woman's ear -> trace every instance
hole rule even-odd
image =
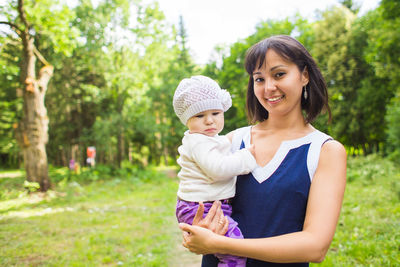
[[[309,75],[307,67],[304,67],[304,69],[301,74],[301,78],[302,80],[303,86],[307,85],[309,82]]]

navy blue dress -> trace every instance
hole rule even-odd
[[[236,220],[245,238],[251,238],[270,237],[299,231],[303,229],[309,190],[318,163],[320,151],[323,143],[332,138],[317,130],[301,138],[283,142],[270,162],[265,167],[259,167],[249,174],[237,177],[236,188],[236,194],[232,204],[233,209],[232,218]],[[245,127],[236,131],[232,142],[233,150],[250,146],[251,127]],[[246,266],[296,266],[301,267],[310,265],[307,263],[298,263],[284,264],[265,262],[248,258]],[[219,260],[212,255],[203,256],[202,266],[207,267],[217,266]]]

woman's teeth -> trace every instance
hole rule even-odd
[[[278,96],[280,97],[268,98],[269,101],[276,101],[283,98],[285,96]]]

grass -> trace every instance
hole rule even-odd
[[[348,165],[347,184],[343,206],[339,222],[334,239],[326,258],[319,266],[399,266],[400,262],[400,170],[389,161],[373,155],[371,156],[356,158],[349,158]]]
[[[62,193],[51,192],[45,195],[35,194],[21,194],[17,198],[0,201],[0,266],[167,266],[166,260],[176,242],[175,238],[171,233],[171,229],[177,227],[173,216],[176,196],[177,182],[157,172],[147,172],[146,174],[155,176],[147,178],[133,176],[123,179],[100,180],[83,185],[76,182],[72,182],[62,185]],[[20,184],[23,184],[23,178],[3,178],[0,185],[2,189],[7,185],[9,194]]]
[[[55,190],[44,194],[28,194],[23,191],[23,177],[21,172],[12,172],[11,177],[7,178],[6,172],[0,173],[0,266],[178,266],[182,251],[178,249],[180,245],[180,237],[174,213],[177,185],[177,180],[166,176],[163,171],[151,169],[144,172],[110,170],[103,166],[95,171],[83,170],[81,175],[65,180],[68,174],[66,169],[51,169],[51,176],[56,185]],[[334,239],[325,260],[317,266],[397,266],[400,261],[400,170],[389,161],[376,156],[349,159],[348,180],[342,212]]]

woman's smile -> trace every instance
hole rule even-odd
[[[267,101],[274,104],[275,103],[280,102],[280,100],[281,100],[286,96],[284,95],[280,95],[282,96],[271,97],[267,98]]]

